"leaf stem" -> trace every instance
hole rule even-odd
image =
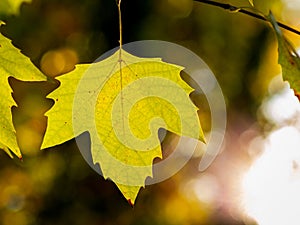
[[[267,19],[263,16],[253,12],[249,11],[245,9],[234,6],[229,4],[223,3],[218,2],[209,0],[195,0],[193,1],[199,2],[210,5],[216,6],[232,12],[239,12],[258,19],[265,21],[267,21]],[[277,22],[279,26],[289,31],[298,35],[300,35],[300,31],[293,28],[280,22]]]
[[[116,0],[118,1],[117,4],[118,8],[119,22],[119,36],[120,34],[119,40],[120,52],[120,56],[121,58],[122,43],[123,45],[122,41],[123,43],[122,36],[122,22],[121,7],[121,0]]]

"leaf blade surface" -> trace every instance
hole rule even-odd
[[[48,125],[42,148],[50,147],[64,142],[86,131],[90,132],[91,142],[91,152],[94,165],[99,163],[104,177],[114,181],[127,200],[133,204],[139,191],[145,184],[145,179],[152,176],[152,165],[154,158],[162,158],[160,143],[157,134],[159,128],[164,128],[176,134],[204,140],[196,108],[189,98],[189,94],[194,90],[181,79],[180,74],[182,67],[164,62],[158,58],[140,58],[123,51],[120,59],[120,49],[108,58],[92,65],[86,64],[78,65],[75,70],[58,78],[61,83],[60,87],[48,96],[57,102],[46,114],[48,118]]]

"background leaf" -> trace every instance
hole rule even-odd
[[[290,87],[294,90],[296,96],[300,99],[300,60],[299,56],[297,52],[292,45],[285,37],[279,27],[273,14],[271,12],[268,16],[268,18],[271,23],[276,34],[276,35],[278,42],[278,52],[279,56],[278,61],[282,68],[282,72],[283,80],[287,81],[290,83]]]
[[[15,105],[15,103],[12,97],[12,90],[8,82],[8,78],[10,76],[23,81],[45,81],[46,77],[33,65],[29,58],[25,56],[16,48],[12,45],[10,40],[0,34],[0,83],[1,87],[0,92],[0,106],[1,110],[0,123],[0,147],[4,146],[12,150],[14,154],[21,158],[21,153],[17,143],[16,135],[12,120],[11,108]]]
[[[31,3],[32,0],[1,0],[0,3],[0,20],[1,18],[1,17],[14,14],[14,15],[19,14],[20,6],[23,2]]]

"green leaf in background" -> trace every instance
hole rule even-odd
[[[281,65],[282,69],[283,80],[287,81],[290,83],[290,87],[294,90],[295,95],[300,99],[300,58],[298,54],[292,45],[285,37],[279,27],[271,11],[267,17],[267,18],[271,23],[273,27],[277,37],[278,43],[278,52],[279,56],[278,63]]]
[[[14,154],[20,158],[22,157],[17,141],[16,134],[13,124],[12,119],[12,115],[11,110],[12,106],[16,105],[14,100],[12,97],[12,90],[9,84],[8,79],[9,77],[13,77],[22,81],[44,81],[48,79],[43,75],[34,65],[29,58],[22,54],[19,49],[15,48],[12,44],[10,40],[5,37],[0,33],[0,83],[1,87],[0,92],[0,107],[1,111],[0,120],[0,148],[5,150],[7,153],[9,148]]]
[[[1,0],[0,3],[0,20],[2,16],[13,15],[19,14],[20,6],[23,2],[31,3],[32,0]]]
[[[154,158],[162,156],[160,142],[158,138],[158,128],[164,128],[179,135],[190,137],[204,141],[204,138],[197,112],[197,107],[191,102],[189,95],[193,89],[186,84],[180,77],[180,72],[183,68],[179,66],[166,63],[157,58],[140,58],[132,55],[122,50],[122,58],[119,50],[107,59],[94,64],[77,65],[76,69],[58,78],[61,83],[60,87],[48,96],[55,100],[55,105],[45,114],[48,118],[48,124],[43,143],[41,148],[46,148],[60,144],[89,130],[91,138],[91,152],[94,165],[99,163],[104,177],[114,181],[128,202],[133,205],[141,187],[145,186],[145,179],[152,176],[152,166]]]

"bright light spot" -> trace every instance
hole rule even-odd
[[[300,147],[300,131],[294,127],[289,126],[280,129],[274,132],[266,139],[264,147],[266,152],[254,163],[244,178],[243,185],[243,203],[248,215],[252,217],[261,225],[280,225],[284,224],[295,225],[300,225]]]
[[[283,5],[282,16],[284,21],[290,25],[295,26],[293,27],[297,26],[296,27],[300,26],[299,9],[300,11],[300,1],[298,0],[284,0],[282,1]]]
[[[265,117],[274,123],[282,123],[292,118],[298,114],[299,114],[300,110],[300,105],[298,100],[294,95],[293,91],[287,85],[280,93],[276,94],[270,99],[265,101],[262,106],[263,113]]]
[[[286,7],[290,9],[299,10],[300,10],[300,1],[298,0],[283,0],[283,5],[284,3]]]

